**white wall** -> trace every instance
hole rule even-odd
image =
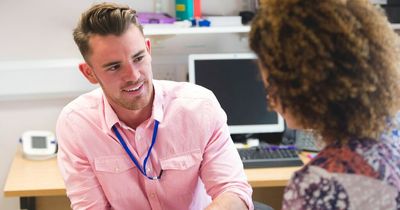
[[[16,151],[17,143],[22,132],[31,129],[50,130],[54,131],[55,127],[55,123],[59,112],[62,107],[72,99],[70,98],[65,98],[61,99],[33,100],[5,101],[0,102],[0,146],[2,150],[0,154],[1,163],[0,166],[0,181],[1,189],[3,189],[5,180],[13,157]],[[4,198],[1,195],[0,204],[0,209],[5,210],[15,210],[19,209],[19,203],[17,198]]]
[[[93,3],[100,1],[88,0],[0,0],[0,62],[13,62],[64,59],[82,59],[72,39],[72,30],[81,12]],[[1,162],[0,167],[0,186],[3,190],[6,177],[17,146],[19,137],[23,131],[31,129],[44,129],[54,131],[56,119],[62,107],[79,94],[75,93],[64,95],[54,94],[46,98],[39,95],[30,97],[3,97],[8,93],[3,90],[0,95],[0,148],[2,148],[0,155]],[[246,37],[235,35],[222,34],[217,35],[196,35],[186,36],[182,35],[165,39],[153,39],[153,69],[156,75],[166,68],[178,69],[177,80],[186,80],[185,72],[187,68],[187,54],[192,53],[240,52],[248,51]],[[51,73],[38,76],[38,71],[34,69],[27,69],[18,73],[8,70],[0,72],[0,83],[5,81],[21,89],[39,82],[40,77],[48,79]],[[241,9],[243,0],[203,0],[203,13],[217,15],[234,15]],[[146,0],[127,0],[123,1],[113,1],[130,5],[139,11],[152,11],[154,6],[152,1]],[[0,210],[19,210],[18,198],[5,198],[0,195]],[[174,0],[161,0],[164,4],[163,8],[169,13],[174,14]],[[79,75],[78,69],[70,69]],[[48,88],[55,88],[54,84]],[[10,92],[16,91],[11,89]]]
[[[28,0],[0,0],[0,21],[1,25],[0,42],[0,60],[18,60],[52,58],[69,58],[80,57],[71,37],[72,30],[81,12],[88,7],[94,2],[102,2],[94,0],[38,0],[34,1]],[[242,0],[202,0],[203,12],[207,14],[220,15],[230,15],[237,14],[242,6]],[[140,11],[153,11],[153,4],[151,0],[116,0],[112,1],[127,4]],[[160,0],[164,3],[166,10],[173,14],[174,10],[173,4],[174,0]]]

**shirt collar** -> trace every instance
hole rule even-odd
[[[153,85],[155,94],[154,97],[152,112],[152,116],[150,117],[154,120],[149,121],[149,123],[153,123],[151,121],[157,120],[158,121],[161,123],[163,121],[164,113],[164,92],[161,85],[160,85],[158,81],[154,80],[153,81]]]
[[[146,120],[147,122],[144,127],[148,127],[153,124],[155,119],[161,123],[163,121],[164,111],[164,92],[161,85],[155,80],[153,80],[154,96],[153,104],[152,109],[152,114],[150,118],[150,120]],[[118,117],[112,108],[103,91],[103,96],[104,114],[105,122],[108,129],[111,130],[113,126],[117,123],[122,124]]]
[[[103,91],[103,96],[104,114],[105,121],[108,130],[111,130],[113,125],[120,122],[117,115],[116,114],[109,103]]]

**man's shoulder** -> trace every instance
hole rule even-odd
[[[165,117],[174,115],[173,119],[178,119],[178,117],[182,117],[182,121],[189,119],[194,122],[194,119],[198,119],[202,121],[213,122],[226,122],[226,116],[214,94],[209,90],[203,87],[193,84],[186,82],[160,81],[155,81],[156,94],[162,94],[162,96],[158,95],[161,99]],[[157,88],[162,91],[157,92]],[[205,126],[208,123],[204,123]]]
[[[186,82],[180,82],[161,80],[156,80],[155,83],[159,84],[162,88],[164,96],[168,98],[183,99],[210,99],[214,100],[215,96],[214,96],[213,92],[206,88],[192,83]]]
[[[86,110],[93,109],[97,109],[101,103],[103,97],[103,93],[100,87],[96,89],[91,91],[83,94],[79,96],[67,104],[63,109],[61,113],[63,114],[67,114],[73,112],[83,112]]]

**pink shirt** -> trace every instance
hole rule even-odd
[[[154,80],[155,97],[154,98],[152,116],[141,124],[134,130],[119,120],[106,99],[100,88],[79,97],[66,106],[60,114],[57,124],[57,137],[59,145],[58,163],[66,185],[67,193],[73,209],[114,209],[118,210],[135,209],[203,209],[215,198],[223,192],[235,192],[248,205],[249,209],[253,209],[251,198],[252,189],[247,182],[242,163],[230,137],[226,122],[227,117],[212,92],[193,84]],[[155,120],[160,121],[156,143],[146,166],[148,175],[157,176],[162,168],[163,172],[161,180],[151,180],[143,176],[126,153],[112,130],[112,126],[116,125],[131,151],[142,166],[150,144]]]

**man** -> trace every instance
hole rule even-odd
[[[59,143],[58,162],[66,185],[67,193],[73,209],[207,209],[252,209],[251,188],[247,183],[241,161],[229,135],[225,114],[211,91],[191,84],[152,80],[150,41],[144,39],[142,27],[138,22],[135,11],[128,7],[107,3],[95,5],[83,14],[73,34],[76,42],[85,60],[79,67],[82,74],[93,84],[99,83],[102,87],[77,98],[64,108],[57,122],[57,135]]]

